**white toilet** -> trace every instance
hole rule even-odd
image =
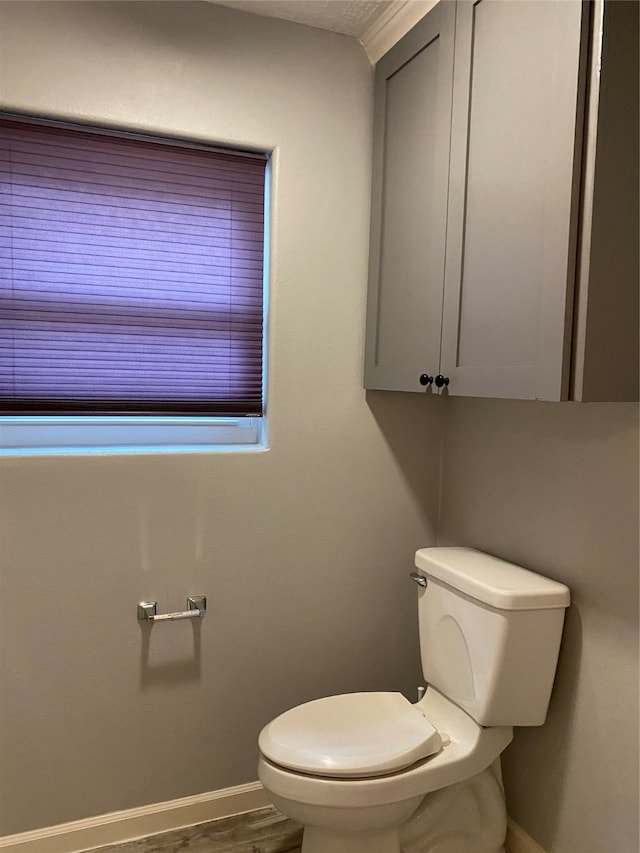
[[[417,573],[411,575],[419,584],[419,624],[421,655],[427,691],[415,705],[398,693],[356,693],[318,699],[288,711],[269,723],[260,734],[259,777],[276,808],[305,826],[302,853],[504,853],[506,817],[498,757],[512,739],[512,726],[540,726],[545,719],[558,656],[565,609],[569,604],[569,590],[562,584],[469,548],[427,548],[416,552]]]

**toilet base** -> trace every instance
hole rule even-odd
[[[360,834],[338,833],[321,828],[307,826],[304,831],[301,853],[401,853],[398,829],[382,830],[369,834]]]
[[[427,794],[419,807],[400,828],[401,853],[505,853],[504,846],[507,826],[505,802],[501,779],[500,763],[498,759],[492,766],[466,781]]]
[[[364,806],[309,806],[269,792],[271,799],[277,809],[304,826],[302,853],[401,853],[400,828],[421,804],[423,797],[413,797],[403,801],[374,807]]]
[[[506,814],[499,759],[492,766],[464,781],[432,792],[424,796],[376,807],[310,806],[270,792],[271,798],[277,809],[305,826],[301,853],[505,853]]]
[[[398,831],[394,830],[367,835],[354,835],[332,833],[325,830],[307,827],[305,829],[301,853],[412,853],[417,848],[401,846]],[[440,838],[437,842],[437,853],[479,853],[474,840],[463,836],[451,836],[447,838]],[[504,846],[490,848],[492,853],[506,853]],[[434,848],[428,844],[424,849],[425,853]]]

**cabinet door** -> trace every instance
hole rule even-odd
[[[435,7],[376,65],[372,215],[365,365],[365,387],[392,390],[421,390],[419,375],[438,373],[446,232],[446,217],[455,16],[455,3],[444,2]]]
[[[640,388],[639,295],[638,236],[640,232],[639,211],[639,109],[640,99],[638,73],[639,34],[639,7],[637,2],[598,2],[594,3],[593,47],[590,63],[589,117],[585,139],[584,199],[581,220],[578,298],[575,314],[574,343],[573,399],[586,402],[609,401],[638,401]]]
[[[462,0],[457,5],[455,70],[453,99],[447,254],[441,372],[450,377],[449,393],[459,395],[559,400],[568,397],[573,289],[575,274],[577,216],[587,29],[580,0],[520,0],[506,3],[499,0]]]

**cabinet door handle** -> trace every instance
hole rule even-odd
[[[440,374],[435,377],[435,383],[438,388],[442,388],[444,386],[448,386],[449,382],[449,378]]]
[[[429,376],[427,373],[423,374],[419,377],[419,381],[422,386],[426,386],[432,383],[433,381],[433,376]]]

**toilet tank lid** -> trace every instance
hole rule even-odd
[[[564,608],[570,605],[570,591],[565,585],[518,566],[472,548],[456,547],[434,547],[417,550],[414,564],[426,575],[441,581],[473,598],[498,609],[511,610],[522,610]]]

